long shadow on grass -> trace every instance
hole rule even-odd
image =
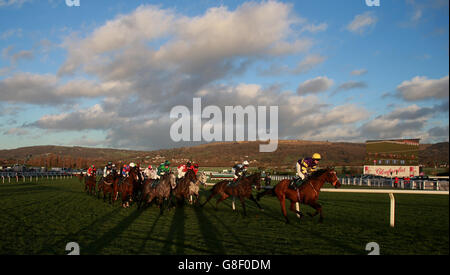
[[[145,239],[142,244],[139,250],[139,253],[141,253],[143,252],[146,245],[149,240],[151,240],[152,234],[157,223],[161,216],[162,215],[158,215],[154,221],[151,228],[147,234]]]
[[[90,244],[86,251],[91,254],[98,254],[102,249],[108,245],[131,225],[143,212],[141,210],[135,209],[131,214],[126,217],[121,221],[114,227],[104,234],[92,244]]]
[[[223,219],[222,219],[215,214],[215,210],[211,210],[213,211],[210,211],[210,215],[212,215],[223,227],[224,228],[231,234],[236,241],[236,243],[242,246],[246,253],[251,254],[252,254],[252,252],[238,236],[239,235],[235,234],[233,230],[223,222]],[[224,254],[223,252],[222,254]]]
[[[97,230],[97,228],[112,218],[122,209],[116,208],[101,217],[97,219],[87,226],[81,229],[74,233],[66,235],[61,241],[54,242],[54,236],[51,237],[51,241],[46,245],[43,246],[45,247],[36,254],[48,253],[52,251],[56,254],[60,254],[63,250],[68,242],[72,241],[76,241],[79,237],[81,235],[91,234]],[[79,244],[82,246],[84,244]]]
[[[166,238],[166,242],[161,251],[160,252],[161,255],[173,254],[170,250],[173,243],[176,249],[175,254],[180,255],[184,255],[184,243],[185,239],[184,228],[184,219],[185,221],[184,212],[184,206],[179,207],[178,205],[175,210],[170,229]]]
[[[207,218],[203,212],[205,210],[198,208],[193,208],[196,215],[200,229],[202,235],[207,247],[211,254],[221,254],[221,255],[225,254],[225,249],[223,248],[222,241],[216,237],[220,236],[220,234],[217,230],[212,222]]]

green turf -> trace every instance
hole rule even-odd
[[[65,247],[68,242],[79,242],[81,254],[367,254],[365,247],[368,242],[378,242],[381,254],[449,254],[449,196],[421,195],[396,195],[396,228],[389,228],[389,196],[382,194],[368,194],[320,193],[326,221],[320,225],[317,218],[306,217],[299,222],[293,213],[288,213],[292,224],[285,224],[278,201],[273,197],[262,198],[261,203],[266,210],[260,213],[252,201],[247,202],[248,217],[243,217],[240,212],[231,212],[231,201],[227,200],[215,210],[211,203],[202,208],[188,206],[177,208],[160,216],[158,209],[154,206],[143,211],[138,210],[135,206],[129,209],[122,209],[118,204],[112,206],[82,192],[82,185],[75,179],[68,180],[42,181],[38,183],[0,184],[0,254],[66,254]],[[303,212],[312,212],[312,208],[304,207]],[[202,190],[202,202],[208,192]],[[238,210],[243,209],[237,203]]]

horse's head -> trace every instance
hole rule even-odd
[[[205,185],[207,181],[207,176],[205,172],[200,172],[198,178],[199,182],[203,185]]]
[[[327,182],[330,182],[335,188],[339,188],[341,185],[341,184],[337,176],[336,172],[333,167],[332,169],[331,167],[329,168],[327,168]]]
[[[170,172],[165,175],[166,176],[169,183],[172,189],[175,189],[177,185],[176,180],[176,175],[172,172]]]
[[[261,174],[258,172],[252,175],[247,177],[247,179],[251,181],[252,184],[256,186],[257,190],[260,190],[261,188]]]
[[[184,177],[190,180],[190,181],[194,181],[194,183],[197,179],[197,176],[196,176],[194,171],[191,169],[189,169],[186,173]]]
[[[136,181],[140,181],[141,177],[139,169],[136,165],[135,167],[131,167],[130,170],[129,175],[132,179]]]

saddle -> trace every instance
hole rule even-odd
[[[153,180],[153,181],[151,185],[152,188],[156,188],[159,183],[160,183],[160,179],[157,179]]]
[[[113,178],[109,176],[108,176],[104,178],[103,177],[103,182],[104,184],[109,186],[113,184]]]
[[[227,186],[232,187],[237,186],[240,180],[240,178],[239,178],[235,181],[232,180],[228,182]]]
[[[298,187],[303,184],[306,180],[306,177],[305,180],[303,180],[299,177],[297,178],[293,178],[290,183],[288,187],[289,188],[293,190],[297,190]]]

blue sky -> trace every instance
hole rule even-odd
[[[0,149],[39,145],[74,145],[148,150],[194,144],[170,142],[169,137],[169,110],[176,105],[192,106],[192,98],[201,94],[203,101],[211,105],[275,105],[280,107],[279,137],[287,139],[326,140],[357,142],[381,138],[421,138],[423,142],[448,141],[448,107],[449,29],[448,0],[380,0],[381,7],[367,7],[365,0],[327,1],[178,1],[81,1],[80,7],[68,7],[63,0],[0,0]]]

